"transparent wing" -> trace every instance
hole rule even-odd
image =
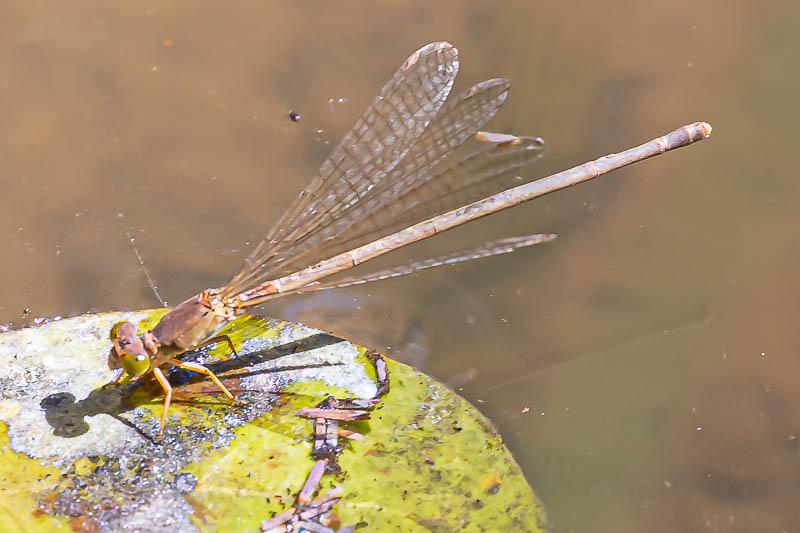
[[[524,236],[503,238],[474,247],[446,254],[436,257],[413,262],[407,264],[359,275],[323,282],[314,282],[294,291],[275,294],[275,298],[293,294],[303,293],[342,288],[369,283],[416,273],[431,268],[459,263],[513,252],[521,248],[543,243],[551,242],[558,237],[554,234],[536,234]]]
[[[319,173],[246,260],[244,265],[224,289],[223,296],[230,296],[264,281],[289,255],[303,252],[314,244],[307,244],[304,238],[331,217],[351,206],[392,171],[408,152],[446,101],[458,70],[458,52],[453,46],[444,41],[427,45],[411,55],[386,84],[361,117],[324,162]]]
[[[392,232],[397,226],[397,220],[394,214],[432,195],[439,194],[438,190],[428,190],[428,183],[436,176],[435,169],[494,115],[506,98],[510,82],[502,79],[484,81],[455,97],[451,97],[422,135],[398,165],[381,182],[377,183],[357,201],[336,213],[329,216],[309,234],[303,236],[303,251],[292,256],[281,265],[280,274],[295,271],[354,246],[366,243],[364,239],[375,235],[384,236]],[[427,216],[437,213],[428,211]]]
[[[430,217],[470,203],[517,185],[532,181],[532,174],[522,178],[517,172],[540,159],[546,151],[546,146],[542,138],[516,137],[518,144],[508,146],[492,144],[485,145],[460,157],[450,157],[435,168],[422,190],[412,191],[386,206],[380,212],[380,217],[389,219],[390,223],[383,226],[369,219],[360,224],[358,232],[352,232],[340,243],[341,249],[349,249],[381,237]]]
[[[545,151],[544,141],[539,139],[484,133],[481,147],[459,158],[456,150],[491,118],[505,101],[510,85],[507,79],[493,79],[482,82],[443,103],[452,84],[441,76],[443,68],[454,76],[457,63],[454,49],[445,43],[435,43],[419,49],[393,76],[370,107],[323,164],[319,174],[251,255],[243,268],[222,291],[225,298],[252,288],[267,280],[291,273],[419,221],[523,182],[516,174],[517,170],[539,159]],[[385,95],[404,89],[414,95],[413,83],[428,87],[416,101],[427,99],[406,129],[407,136],[399,137],[396,131],[380,126],[395,120],[387,118],[370,134],[368,117],[379,111],[384,117],[402,115],[397,105],[386,106],[391,99]],[[423,69],[434,82],[413,68],[432,63]],[[435,95],[430,86],[437,86],[441,91]],[[364,148],[365,138],[373,144]]]

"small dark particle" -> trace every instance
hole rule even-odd
[[[478,499],[476,499],[473,503],[473,508],[478,509],[480,509],[484,507],[484,504],[482,500]]]
[[[300,120],[302,118],[300,114],[294,111],[291,111],[289,114],[289,118],[294,122],[296,122]]]
[[[32,311],[28,308],[24,308],[22,314],[23,317],[27,316]]]

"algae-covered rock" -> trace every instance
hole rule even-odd
[[[117,380],[119,371],[109,368],[110,330],[115,323],[128,320],[150,328],[166,310],[88,315],[0,334],[0,427],[0,523],[5,531],[260,531],[261,523],[292,506],[311,469],[314,421],[296,415],[298,410],[317,405],[327,397],[368,399],[378,395],[375,369],[365,349],[305,326],[247,316],[234,321],[225,332],[253,367],[227,358],[225,345],[188,355],[208,366],[245,405],[232,405],[206,377],[178,369],[169,374],[175,392],[163,442],[156,443],[163,397],[155,380]],[[430,378],[402,364],[388,361],[389,389],[366,421],[342,422],[342,428],[366,437],[362,441],[341,439],[340,472],[323,476],[320,491],[341,486],[341,499],[322,519],[332,529],[350,525],[365,531],[540,531],[545,518],[541,506],[491,424],[463,399]]]

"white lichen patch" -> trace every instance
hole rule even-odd
[[[283,323],[279,335],[273,338],[263,337],[248,340],[244,346],[245,353],[263,353],[277,347],[298,344],[298,351],[258,364],[258,371],[243,379],[242,383],[246,389],[255,389],[266,392],[279,391],[292,382],[319,381],[329,386],[344,389],[357,398],[371,398],[377,394],[376,384],[368,375],[364,366],[357,358],[360,352],[358,347],[349,342],[331,337],[321,331],[298,324]],[[315,347],[315,342],[321,345]]]
[[[57,466],[65,464],[80,456],[106,453],[116,448],[127,439],[140,439],[134,430],[87,404],[84,417],[80,417],[81,407],[92,393],[115,378],[116,373],[108,367],[108,354],[111,347],[109,332],[115,323],[124,320],[139,321],[146,315],[139,313],[106,313],[76,317],[48,323],[35,327],[0,334],[0,415],[7,425],[12,449]],[[85,431],[73,431],[67,436],[59,436],[58,423],[48,419],[48,406],[58,402],[65,410],[73,406],[78,415],[75,421],[86,425]]]
[[[132,503],[124,522],[124,530],[133,532],[166,531],[173,533],[192,533],[199,530],[192,524],[189,517],[194,511],[178,491],[159,491],[154,493],[148,500]]]

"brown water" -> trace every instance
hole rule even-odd
[[[22,326],[34,318],[158,306],[125,234],[131,233],[161,294],[171,303],[229,279],[253,244],[307,182],[325,155],[405,57],[427,41],[447,39],[461,49],[460,86],[503,75],[514,81],[510,100],[491,124],[494,130],[544,136],[552,150],[532,172],[543,175],[649,139],[690,121],[707,120],[715,127],[713,139],[458,230],[405,253],[410,258],[510,234],[558,232],[557,243],[391,282],[275,303],[263,312],[327,329],[416,365],[461,391],[497,423],[549,512],[556,531],[793,531],[800,520],[800,357],[800,243],[797,229],[800,188],[794,167],[800,87],[798,9],[790,1],[757,8],[750,2],[590,2],[582,3],[387,2],[353,11],[344,3],[138,2],[119,7],[103,2],[44,3],[12,1],[0,8],[0,246],[5,288],[0,299],[0,323]],[[286,118],[291,109],[304,115],[296,124]]]

